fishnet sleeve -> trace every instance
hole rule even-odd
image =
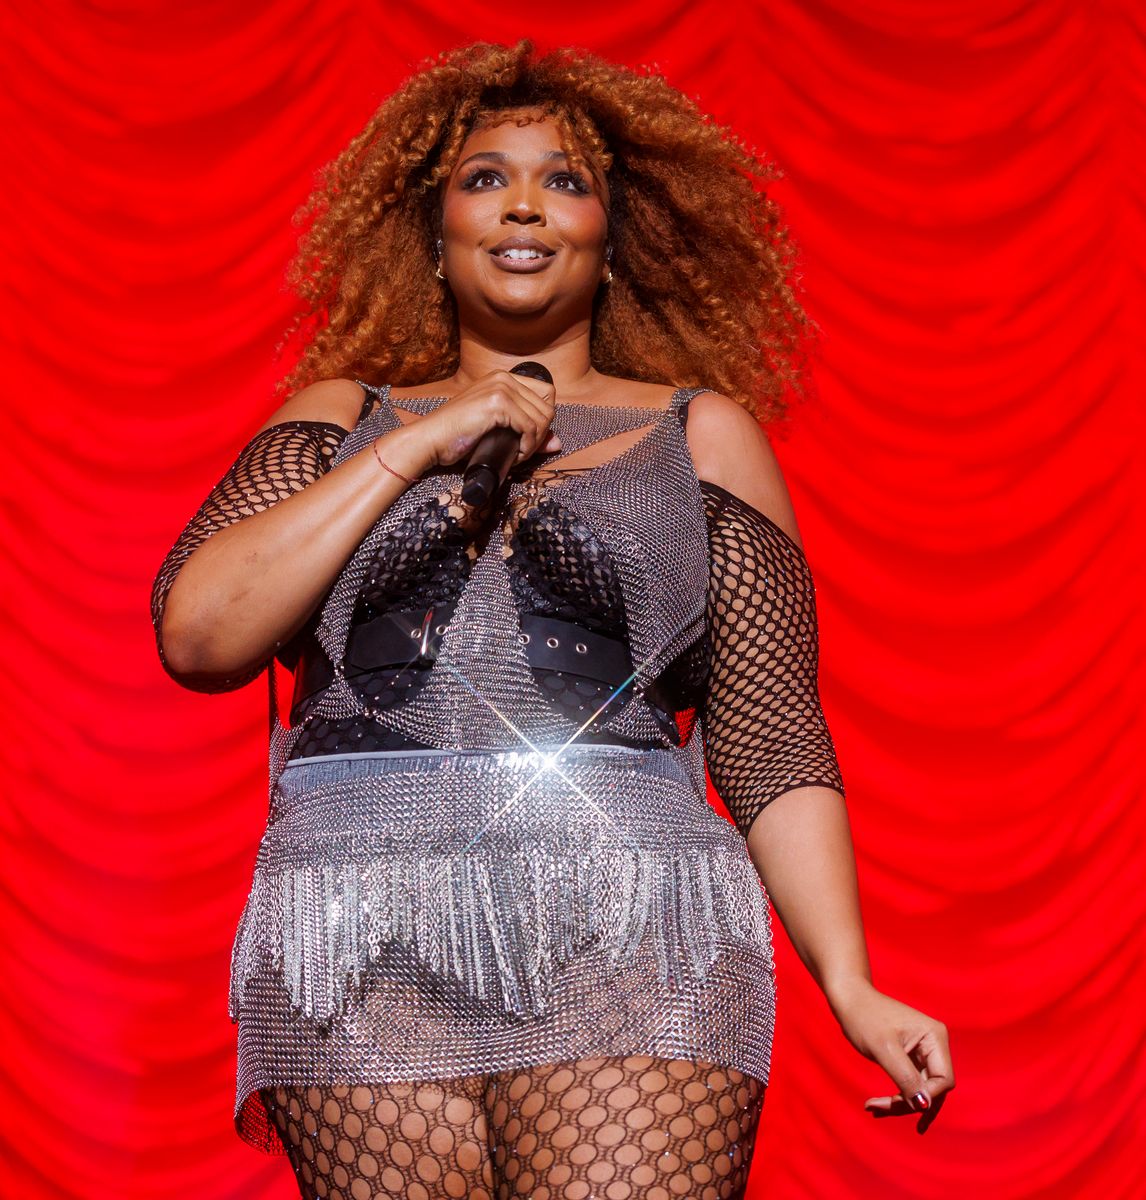
[[[768,517],[715,484],[702,482],[709,536],[711,567],[708,604],[711,657],[709,679],[702,712],[706,761],[713,784],[744,836],[766,804],[798,786],[819,785],[845,791],[818,692],[818,632],[813,579],[802,549]]]
[[[268,428],[255,435],[207,497],[166,556],[155,579],[151,595],[151,613],[159,656],[164,668],[172,675],[163,650],[162,621],[169,592],[185,562],[212,534],[240,520],[267,509],[308,485],[327,471],[338,448],[348,431],[333,423],[313,421],[288,421]],[[195,691],[223,692],[241,687],[259,675],[265,663],[237,677],[212,680],[209,684],[179,676],[177,681]]]

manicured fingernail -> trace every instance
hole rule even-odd
[[[918,1111],[925,1111],[930,1108],[930,1099],[926,1092],[919,1091],[910,1098],[911,1105]]]

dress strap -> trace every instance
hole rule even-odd
[[[369,384],[362,380],[357,378],[353,381],[362,388],[366,395],[356,423],[360,424],[370,416],[375,409],[375,403],[381,409],[389,406],[389,397],[390,385],[386,384],[381,386]]]
[[[671,397],[668,411],[676,415],[682,428],[686,428],[690,402],[697,395],[714,389],[704,386],[690,388],[686,387],[678,388]]]

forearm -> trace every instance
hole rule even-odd
[[[861,915],[854,853],[845,801],[838,791],[827,787],[808,786],[789,791],[766,806],[752,824],[748,837],[748,850],[795,949],[834,1009],[856,985],[871,985],[871,973]]]
[[[166,663],[176,676],[230,678],[267,659],[305,623],[370,528],[408,487],[404,482],[381,468],[369,448],[265,510],[251,514],[213,533],[186,559],[167,597],[161,633]],[[377,445],[382,458],[396,470],[412,477],[426,468],[426,455],[419,438],[409,426],[384,435]]]

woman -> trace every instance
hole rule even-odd
[[[292,394],[243,451],[170,553],[157,579],[152,611],[166,668],[187,687],[236,688],[270,664],[272,712],[271,815],[233,951],[231,1011],[240,1028],[236,1126],[255,1145],[288,1152],[303,1196],[720,1197],[742,1195],[768,1074],[774,1010],[771,934],[762,883],[851,1043],[886,1069],[899,1093],[866,1102],[875,1117],[920,1112],[923,1131],[954,1084],[944,1027],[872,987],[841,780],[816,689],[815,597],[784,482],[756,417],[779,417],[784,389],[798,381],[803,316],[789,286],[790,254],[759,163],[662,80],[568,51],[537,58],[526,41],[512,48],[477,45],[441,56],[388,99],[315,193],[294,277],[306,302],[301,360],[283,388]],[[462,473],[479,438],[500,427],[520,439],[504,487],[481,507],[462,501]],[[296,670],[289,726],[278,719],[274,657]],[[705,763],[736,827],[705,803]]]

